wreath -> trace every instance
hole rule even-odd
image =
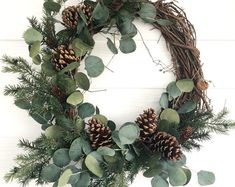
[[[21,57],[13,58],[5,55],[2,60],[6,64],[2,71],[18,74],[19,84],[6,86],[4,95],[12,95],[15,99],[15,105],[28,111],[30,116],[41,125],[43,131],[40,137],[34,141],[20,140],[19,146],[25,149],[27,153],[16,156],[16,166],[5,176],[6,182],[15,179],[24,186],[31,180],[35,180],[37,184],[54,183],[53,186],[61,187],[70,184],[74,187],[124,187],[131,183],[139,172],[143,170],[143,175],[148,178],[152,178],[151,183],[153,187],[179,186],[188,184],[191,177],[191,171],[186,165],[186,158],[182,151],[190,151],[195,148],[199,149],[202,141],[210,139],[212,132],[225,133],[235,125],[232,121],[226,119],[227,110],[223,109],[219,114],[214,114],[206,94],[208,83],[204,78],[201,66],[199,51],[196,47],[196,34],[193,26],[188,20],[184,11],[173,2],[168,2],[161,0],[154,2],[146,0],[99,0],[95,1],[85,0],[81,3],[61,9],[66,0],[45,0],[43,5],[44,15],[40,23],[35,17],[29,19],[31,27],[24,32],[24,39],[29,47],[29,55],[32,59],[33,65]],[[159,102],[160,106],[158,112],[151,108],[147,109],[133,122],[127,122],[117,129],[115,123],[99,112],[99,108],[90,103],[84,101],[85,92],[89,91],[91,79],[100,76],[106,67],[100,57],[90,55],[95,43],[93,36],[98,33],[109,34],[107,38],[107,46],[115,56],[118,52],[127,53],[135,52],[136,46],[133,38],[138,32],[133,22],[136,17],[150,24],[161,32],[172,58],[173,70],[176,80],[170,83],[162,94]],[[209,185],[214,183],[215,177],[212,172],[202,170],[197,173],[199,185]]]

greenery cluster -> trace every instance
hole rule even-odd
[[[24,186],[31,180],[36,180],[37,184],[52,183],[54,187],[60,187],[70,184],[74,187],[98,187],[124,187],[131,183],[138,172],[143,171],[145,177],[152,178],[151,183],[152,187],[181,186],[189,183],[191,176],[191,172],[186,165],[186,159],[184,155],[181,160],[175,162],[166,160],[158,152],[152,153],[143,143],[139,142],[140,130],[137,124],[132,122],[127,122],[117,129],[115,123],[100,113],[99,108],[94,106],[90,103],[84,102],[84,93],[90,89],[91,79],[99,76],[106,68],[101,58],[90,54],[95,44],[93,37],[96,33],[111,34],[112,38],[107,37],[107,46],[114,55],[118,54],[119,50],[124,53],[131,53],[137,48],[133,38],[137,33],[137,29],[133,23],[136,16],[140,17],[144,22],[151,23],[157,22],[166,26],[173,23],[167,20],[156,20],[157,10],[150,1],[125,0],[119,1],[122,7],[117,11],[110,9],[113,0],[102,0],[96,2],[85,0],[84,4],[92,7],[92,28],[88,23],[84,14],[80,11],[80,20],[76,29],[63,27],[60,31],[56,31],[55,24],[65,25],[56,18],[66,0],[45,0],[44,6],[44,15],[41,23],[34,17],[29,19],[31,26],[24,34],[24,38],[29,47],[29,55],[32,59],[32,65],[21,57],[13,58],[4,55],[2,61],[6,64],[2,71],[18,74],[19,84],[6,86],[4,95],[12,95],[15,99],[15,105],[22,109],[27,110],[32,118],[42,126],[43,133],[40,138],[32,142],[22,139],[18,145],[26,150],[25,154],[17,156],[16,161],[17,165],[5,176],[6,182],[15,179]],[[200,142],[209,139],[212,132],[225,133],[235,124],[225,118],[228,111],[224,110],[216,116],[210,111],[199,111],[197,101],[189,100],[179,108],[176,104],[182,94],[191,92],[195,87],[194,82],[188,78],[172,82],[168,85],[159,102],[161,107],[158,120],[158,131],[164,131],[176,137],[183,147],[187,150],[200,147]],[[92,117],[97,119],[112,130],[112,139],[114,143],[112,147],[100,147],[96,150],[92,149],[86,130],[87,119]],[[80,59],[84,59],[85,69],[80,66],[83,61],[73,62],[60,71],[56,71],[51,62],[53,57],[53,51],[57,46],[67,44]],[[201,170],[198,174],[198,180],[200,185],[208,185],[214,183],[215,178],[213,173]],[[185,141],[181,141],[181,132],[187,126],[193,127],[193,135]],[[119,47],[117,47],[116,29],[120,34]]]

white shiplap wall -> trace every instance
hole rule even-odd
[[[235,15],[235,0],[179,0],[180,6],[185,8],[189,19],[191,20],[197,30],[198,46],[201,52],[201,58],[206,79],[212,81],[208,94],[212,101],[215,111],[219,111],[226,104],[230,111],[230,118],[235,120],[235,92],[234,75],[235,27],[234,23]],[[156,107],[160,95],[166,86],[174,77],[170,73],[163,74],[159,72],[159,67],[152,62],[139,36],[137,36],[137,50],[135,53],[128,55],[121,54],[117,55],[109,66],[113,73],[107,70],[98,78],[93,80],[92,90],[106,89],[108,91],[85,94],[86,100],[98,105],[103,113],[118,124],[121,124],[126,121],[133,121],[138,114],[144,109],[150,107]],[[16,187],[20,185],[16,183],[6,184],[1,177],[11,168],[14,163],[13,158],[19,153],[23,151],[16,147],[19,138],[24,137],[32,140],[40,135],[40,126],[28,117],[27,113],[19,109],[13,105],[13,98],[3,96],[3,89],[6,84],[16,83],[16,77],[12,75],[0,73],[0,111],[1,117],[0,128],[0,187]],[[0,56],[7,54],[14,56],[28,57],[27,47],[22,39],[22,34],[28,25],[26,18],[35,15],[40,17],[43,0],[8,0],[6,1],[1,1],[0,12]],[[234,158],[235,151],[232,144],[235,140],[235,133],[234,131],[228,136],[221,136],[215,135],[213,140],[205,143],[201,151],[188,154],[188,166],[196,171],[202,169],[213,170],[217,176],[217,180],[213,187],[219,187],[223,186],[230,187],[234,186],[233,178]],[[165,47],[164,39],[157,43],[159,36],[159,31],[151,31],[151,26],[136,21],[138,28],[143,35],[147,44],[155,59],[158,59],[167,64],[170,64],[170,57]],[[93,53],[103,58],[107,64],[112,55],[107,48],[105,44],[106,40],[98,34],[96,47]],[[145,179],[140,174],[132,186],[133,187],[150,186],[149,180]],[[189,186],[192,187],[197,187],[195,176]],[[34,183],[30,183],[29,187],[35,187]],[[70,1],[71,4],[76,1]]]

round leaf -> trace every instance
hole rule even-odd
[[[99,3],[98,2],[93,12],[93,15],[92,16],[94,19],[99,21],[99,23],[103,23],[107,21],[109,17],[109,9],[105,6]]]
[[[28,99],[16,99],[18,100],[14,100],[16,101],[14,102],[16,106],[22,109],[23,109],[27,110],[31,108],[30,100],[29,102]]]
[[[112,149],[108,147],[99,147],[97,150],[97,152],[101,155],[114,156],[115,155],[115,151]]]
[[[151,183],[152,187],[169,187],[169,184],[166,180],[159,176],[155,176],[151,181]]]
[[[181,79],[183,80],[178,80],[176,83],[177,87],[183,92],[191,92],[192,91],[194,87],[194,83],[193,80],[189,79]]]
[[[69,150],[70,149],[62,148],[60,149],[59,149],[56,151],[55,152],[53,156],[53,160],[54,164],[58,166],[59,167],[63,167],[69,164],[70,163]]]
[[[175,98],[179,97],[182,93],[178,87],[176,86],[176,82],[175,81],[170,83],[169,83],[166,89],[170,96],[174,98]]]
[[[88,169],[94,174],[99,177],[102,177],[103,175],[103,171],[98,161],[91,152],[86,158],[85,160],[85,164]]]
[[[88,103],[84,103],[78,107],[78,114],[82,119],[92,116],[95,112],[95,108],[92,104]]]
[[[80,62],[73,62],[69,64],[59,72],[59,74],[63,74],[67,72],[69,72],[79,67],[80,66]]]
[[[203,186],[214,184],[215,180],[215,177],[214,173],[207,171],[202,170],[197,173],[198,179],[198,183]]]
[[[145,21],[149,23],[152,23],[156,21],[155,19],[156,17],[157,12],[156,9],[153,4],[149,3],[142,3],[141,6],[141,8],[139,12],[140,17]]]
[[[71,169],[66,169],[60,177],[58,183],[58,187],[64,187],[68,182],[70,177],[73,173]]]
[[[74,187],[88,187],[90,182],[90,176],[87,172],[83,172],[81,173],[80,173],[76,175],[74,175],[70,177],[70,181],[69,181],[72,185]],[[73,183],[71,182],[74,181]]]
[[[85,90],[89,90],[90,86],[90,82],[86,74],[85,74],[81,72],[80,72],[76,74],[75,75],[75,79],[79,87]]]
[[[98,114],[97,114],[92,117],[98,120],[105,125],[107,125],[108,121],[108,120],[105,116]]]
[[[157,167],[153,168],[150,168],[143,173],[144,177],[149,178],[151,178],[160,174],[162,170],[162,168],[158,168]]]
[[[59,12],[61,7],[62,6],[58,3],[51,1],[46,2],[44,3],[44,7],[47,12]]]
[[[113,121],[109,120],[107,124],[107,125],[113,132],[116,128],[116,125]]]
[[[83,139],[82,140],[82,148],[83,152],[87,155],[91,153],[92,151],[92,150],[91,146],[89,142]]]
[[[82,103],[83,99],[83,94],[81,92],[77,91],[73,93],[67,98],[67,103],[73,105],[73,106],[77,106],[78,104]]]
[[[82,154],[82,142],[81,138],[78,138],[74,140],[71,145],[69,151],[69,155],[71,159],[71,160],[76,161],[77,161],[81,158]]]
[[[135,41],[131,38],[122,38],[120,41],[120,49],[123,53],[127,54],[128,53],[134,52],[136,49],[136,45]]]
[[[189,101],[185,103],[179,108],[178,112],[179,114],[183,114],[188,113],[194,110],[195,108],[196,110],[197,104],[195,101]]]
[[[42,169],[41,174],[41,175],[44,181],[45,180],[47,182],[54,182],[58,180],[60,176],[61,170],[59,167],[53,164],[51,164],[46,166]]]
[[[41,66],[42,71],[48,76],[50,76],[50,77],[55,75],[57,73],[54,68],[52,64],[53,63],[48,62],[44,62]]]
[[[166,107],[167,109],[169,104],[168,99],[168,94],[166,93],[162,93],[161,97],[159,102],[161,107],[165,109]]]
[[[32,28],[30,28],[27,30],[26,31],[23,36],[26,43],[30,45],[33,44],[33,43],[38,41],[41,42],[43,38],[42,34],[36,30]]]
[[[183,168],[183,170],[187,177],[187,182],[183,185],[186,185],[190,182],[192,175],[191,171],[189,169]]]
[[[118,54],[118,50],[115,45],[110,38],[107,38],[107,45],[110,50],[113,54]]]
[[[119,136],[120,140],[123,145],[126,144],[130,144],[134,143],[137,138],[139,137],[140,131],[139,127],[134,123],[129,122],[125,123],[120,129],[119,132]]]
[[[166,120],[170,123],[175,124],[179,124],[180,122],[180,118],[178,113],[176,113],[178,112],[172,109],[168,108],[164,110],[163,111],[160,116],[161,121],[162,120]]]
[[[185,173],[182,168],[175,167],[171,167],[173,168],[170,168],[168,172],[169,176],[169,181],[172,186],[181,186],[185,184],[186,184],[187,180],[187,177]]]
[[[30,48],[30,57],[33,58],[37,56],[40,52],[40,41],[35,41],[37,42],[34,42]]]
[[[101,58],[94,56],[90,56],[86,58],[85,61],[85,69],[86,69],[89,76],[92,77],[98,77],[102,72],[103,74],[104,68],[105,67]]]
[[[54,139],[58,139],[62,137],[63,137],[64,133],[64,132],[63,128],[60,127],[56,125],[55,125],[48,127],[45,131],[45,136],[48,138]]]

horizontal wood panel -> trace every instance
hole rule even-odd
[[[108,66],[113,72],[107,69],[104,72],[101,76],[92,80],[92,89],[125,88],[165,88],[168,83],[174,79],[173,73],[164,73],[159,71],[163,68],[162,67],[153,63],[142,41],[137,41],[137,48],[136,52],[127,55],[120,52],[112,61]],[[235,84],[231,82],[234,78],[234,68],[232,68],[234,57],[235,41],[217,42],[219,41],[202,41],[197,43],[201,53],[201,59],[206,80],[212,81],[210,86],[218,88],[235,88]],[[24,57],[30,61],[26,44],[22,41],[2,41],[0,44],[0,57],[4,54],[15,56],[20,56]],[[145,41],[156,63],[159,59],[165,66],[171,65],[171,58],[169,53],[166,48],[165,41],[160,39],[160,42],[154,41]],[[106,65],[108,64],[113,55],[106,46],[106,38],[97,42],[92,54],[101,57]],[[2,77],[0,87],[7,83],[9,75],[1,72],[0,75]],[[1,62],[0,67],[3,65]]]
[[[187,14],[189,19],[195,26],[199,40],[235,40],[235,25],[231,21],[235,16],[235,0],[223,0],[223,2],[216,0],[186,0],[179,0],[179,6],[184,8]],[[22,34],[26,29],[29,24],[26,19],[27,17],[36,16],[39,18],[41,17],[43,0],[32,1],[32,0],[9,0],[4,2],[4,6],[0,6],[0,21],[2,26],[0,32],[0,40],[15,39],[22,39]],[[75,4],[78,2],[75,0],[69,0],[67,5]],[[149,35],[147,39],[155,39],[155,35]],[[142,24],[139,30],[145,29]]]

